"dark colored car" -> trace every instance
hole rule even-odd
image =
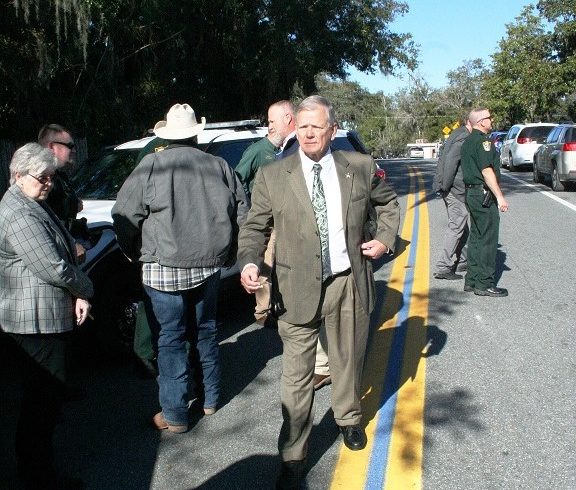
[[[505,137],[507,133],[507,131],[495,131],[491,133],[490,132],[489,138],[493,143],[497,152],[500,153],[503,142]]]

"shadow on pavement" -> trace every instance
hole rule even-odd
[[[280,463],[278,458],[273,456],[259,455],[254,455],[236,462],[202,484],[195,488],[195,490],[220,490],[224,489],[231,490],[262,489],[273,488],[272,482],[274,482],[280,469]]]

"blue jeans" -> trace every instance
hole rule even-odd
[[[204,407],[217,407],[220,388],[220,372],[216,322],[218,291],[220,272],[216,272],[200,285],[190,290],[171,292],[159,291],[144,285],[145,296],[144,303],[158,357],[158,366],[159,402],[166,421],[176,425],[188,424],[188,404],[190,397],[188,391],[191,372],[187,344],[187,340],[194,339],[202,371],[202,380],[204,387]]]

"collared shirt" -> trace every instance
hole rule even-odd
[[[350,261],[347,250],[342,213],[342,207],[340,186],[333,156],[330,150],[321,158],[319,162],[315,162],[307,157],[301,149],[299,149],[302,167],[307,187],[311,200],[314,176],[313,165],[319,163],[322,167],[320,178],[323,185],[327,208],[329,239],[329,246],[331,270],[332,274],[337,274],[346,270],[351,267]]]
[[[295,130],[285,137],[279,149],[278,154],[281,154],[284,150],[289,140],[293,138],[296,138],[296,132]]]
[[[489,140],[488,135],[475,128],[463,143],[461,150],[461,165],[464,183],[470,185],[479,185],[484,184],[484,177],[481,171],[485,168],[492,167],[499,183],[500,179],[500,158],[494,147],[493,143]]]
[[[154,262],[144,263],[142,269],[142,276],[143,284],[160,291],[171,292],[191,289],[200,285],[209,277],[219,271],[219,267],[180,268],[164,266]]]

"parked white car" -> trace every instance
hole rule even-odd
[[[412,158],[424,158],[424,149],[420,147],[411,147],[409,151],[409,157]]]
[[[501,165],[508,168],[512,172],[516,171],[520,166],[532,166],[534,160],[534,156],[539,147],[543,143],[550,132],[558,124],[550,123],[531,123],[529,124],[517,124],[512,126],[504,138],[500,151],[500,155]]]

